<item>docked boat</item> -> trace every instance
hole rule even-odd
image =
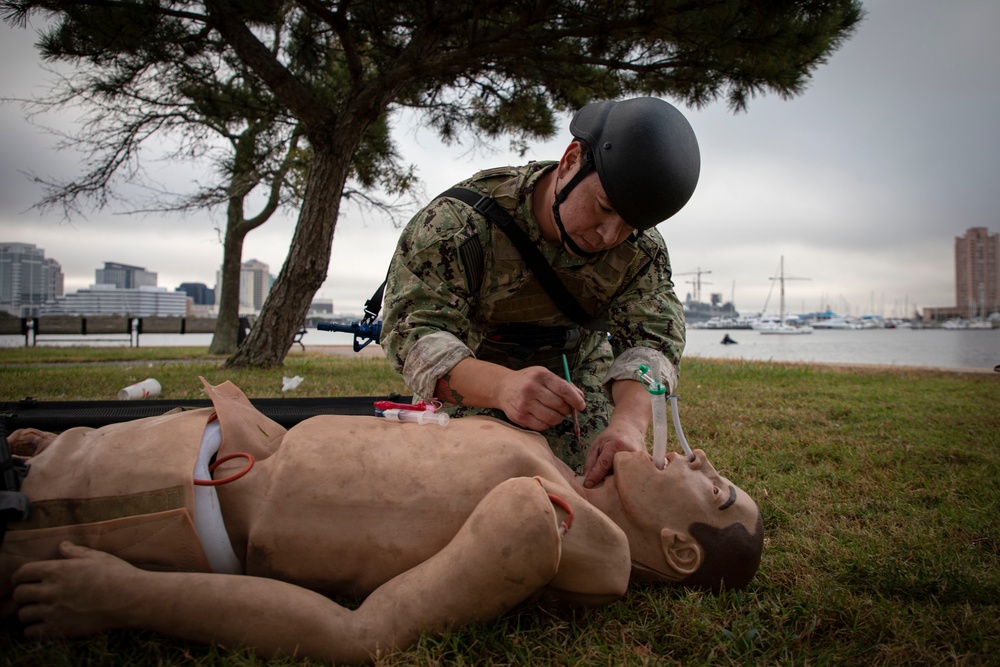
[[[755,323],[752,328],[762,334],[797,335],[813,333],[814,329],[810,324],[792,324],[787,321],[766,320],[762,319]]]
[[[813,333],[813,327],[806,323],[799,323],[798,318],[790,318],[797,324],[791,324],[785,314],[785,280],[798,279],[785,277],[783,266],[783,256],[781,256],[778,276],[770,279],[780,281],[780,302],[778,319],[762,317],[753,324],[752,328],[762,334],[785,335],[800,335]]]
[[[726,330],[735,329],[740,330],[751,329],[755,319],[743,315],[738,317],[713,317],[703,322],[695,323],[691,328]]]
[[[813,329],[853,330],[863,329],[861,324],[843,317],[838,316],[816,321],[812,323]]]

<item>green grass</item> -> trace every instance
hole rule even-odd
[[[684,362],[680,402],[686,439],[705,450],[716,466],[756,498],[765,516],[766,544],[760,571],[746,591],[715,596],[651,587],[634,587],[620,602],[601,608],[581,609],[534,602],[492,623],[424,640],[411,650],[381,657],[379,665],[451,664],[744,665],[774,664],[997,665],[1000,643],[1000,376],[892,369],[846,369],[750,362],[690,360]],[[281,375],[302,375],[305,379],[296,396],[380,394],[405,389],[383,361],[302,354],[290,356],[284,370],[230,372],[218,369],[220,361],[203,356],[179,364],[164,360],[182,353],[157,351],[158,357],[105,359],[115,364],[38,364],[54,351],[25,356],[0,353],[0,399],[109,399],[122,385],[151,376],[161,380],[166,398],[197,397],[199,373],[214,382],[231,379],[253,396],[279,396]],[[297,665],[310,663],[292,660],[267,661],[217,648],[196,646],[144,633],[115,633],[85,641],[33,643],[20,639],[13,623],[0,632],[0,665],[98,664]]]
[[[158,379],[162,388],[160,399],[188,399],[204,397],[199,375],[214,384],[229,380],[238,385],[248,396],[265,398],[282,396],[282,377],[300,376],[304,378],[300,387],[285,396],[310,397],[364,395],[382,395],[392,392],[409,393],[399,376],[382,359],[335,356],[317,352],[292,352],[286,358],[283,368],[263,370],[251,369],[228,370],[221,367],[226,357],[209,355],[204,350],[187,348],[41,348],[0,349],[0,400],[11,401],[31,396],[38,400],[116,400],[118,389],[150,377]]]

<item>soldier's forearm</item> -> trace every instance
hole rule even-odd
[[[614,401],[614,407],[610,418],[612,423],[617,423],[637,430],[641,433],[646,433],[652,418],[652,410],[648,392],[640,382],[632,380],[615,380],[612,385],[611,390]]]
[[[437,381],[434,396],[445,403],[480,408],[501,408],[497,390],[505,377],[514,372],[496,364],[468,357],[457,364]]]

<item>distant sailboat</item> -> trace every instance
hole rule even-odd
[[[779,267],[779,276],[770,279],[780,281],[780,299],[779,316],[777,320],[763,318],[753,325],[753,329],[762,334],[797,335],[813,333],[813,327],[806,325],[796,326],[790,325],[786,322],[785,305],[785,280],[800,280],[804,278],[793,278],[784,276],[783,261],[783,256],[781,256]]]

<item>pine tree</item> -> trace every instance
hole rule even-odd
[[[264,98],[277,119],[301,134],[308,163],[300,188],[301,208],[288,255],[252,333],[227,362],[229,366],[280,366],[317,290],[325,279],[341,200],[354,181],[362,192],[381,185],[399,193],[412,185],[412,175],[399,165],[387,124],[392,112],[401,107],[415,108],[446,142],[473,136],[486,141],[508,135],[522,143],[554,134],[559,116],[595,99],[643,94],[670,97],[696,106],[722,99],[734,110],[744,110],[752,97],[768,93],[789,97],[802,93],[811,73],[850,37],[863,16],[859,0],[549,0],[419,0],[246,0],[73,0],[1,0],[7,22],[23,25],[29,16],[40,13],[56,23],[43,34],[42,57],[85,63],[96,75],[92,92],[103,95],[118,81],[132,82],[146,72],[178,65],[188,84],[213,67],[238,74]],[[227,107],[236,117],[252,115],[254,94]],[[156,84],[182,92],[168,79]]]

